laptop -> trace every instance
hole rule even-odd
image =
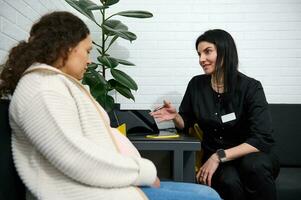
[[[111,126],[113,127],[117,127],[125,122],[126,126],[126,132],[128,137],[139,136],[145,136],[154,134],[165,135],[175,134],[176,130],[175,128],[159,129],[157,124],[154,118],[149,114],[152,111],[148,109],[144,109],[146,110],[114,110],[114,111],[113,115],[115,116],[110,115],[111,121]]]

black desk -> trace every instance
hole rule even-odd
[[[172,139],[149,139],[144,136],[128,136],[131,141],[139,151],[147,150],[156,151],[161,150],[167,151],[171,151],[173,156],[173,181],[195,182],[195,152],[201,149],[201,144],[199,140],[195,138],[181,135],[180,138]]]

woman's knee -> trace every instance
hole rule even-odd
[[[236,167],[234,162],[230,161],[232,162],[221,164],[216,172],[213,177],[212,183],[212,187],[217,190],[223,199],[228,200],[228,199],[235,200],[245,200],[244,195],[243,186],[239,176],[239,174]]]
[[[221,171],[223,172],[218,175],[220,176],[215,176],[213,180],[212,181],[213,187],[219,191],[222,191],[222,193],[227,192],[241,191],[242,189],[242,184],[239,176],[237,170],[236,172],[235,168],[229,167]]]
[[[231,177],[227,177],[219,180],[219,183],[215,186],[213,187],[216,189],[223,199],[228,200],[244,200],[244,193],[243,186],[239,178],[237,177],[235,178]]]
[[[162,181],[161,183],[161,187],[159,188],[145,187],[141,187],[142,190],[147,196],[150,200],[180,200],[184,199],[191,200],[203,199],[210,200],[220,200],[220,197],[216,191],[208,186],[189,183],[173,182],[166,182]]]
[[[236,191],[241,189],[239,188],[242,188],[242,185],[240,179],[237,177],[228,177],[226,178],[220,179],[219,183],[220,187],[222,187],[226,189],[227,190],[232,190]]]
[[[247,176],[255,175],[259,175],[270,174],[272,171],[272,167],[273,169],[272,163],[268,155],[269,154],[261,153],[263,152],[259,152],[255,153],[252,153],[247,155],[242,158],[241,159],[239,166],[240,175],[241,174]]]

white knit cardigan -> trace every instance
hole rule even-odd
[[[150,185],[156,180],[156,169],[153,163],[146,159],[121,155],[118,150],[111,133],[108,116],[101,106],[94,101],[80,82],[52,67],[44,64],[36,64],[27,69],[33,71],[23,76],[19,82],[11,100],[9,112],[10,116],[10,124],[13,132],[12,139],[13,158],[18,172],[28,190],[28,199],[59,200],[138,200],[147,198],[137,185]]]

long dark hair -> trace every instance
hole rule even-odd
[[[57,11],[45,15],[37,22],[32,27],[28,41],[22,41],[16,46],[11,49],[0,76],[0,97],[6,95],[13,93],[19,80],[26,69],[36,62],[43,63],[51,65],[60,58],[62,58],[64,63],[68,57],[68,53],[69,49],[75,47],[77,44],[88,36],[90,32],[85,23],[78,17],[68,12]]]
[[[227,32],[223,30],[219,29],[212,29],[214,30],[209,30],[205,32],[197,38],[195,45],[196,49],[198,48],[198,44],[203,41],[208,42],[214,44],[217,50],[216,71],[216,81],[218,84],[222,77],[223,76],[224,91],[226,92],[228,96],[233,94],[235,86],[237,80],[238,70],[238,58],[237,49],[234,41],[231,35]]]

